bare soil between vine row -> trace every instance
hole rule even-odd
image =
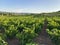
[[[46,31],[47,25],[47,21],[45,21],[43,26],[42,31],[38,36],[39,37],[37,37],[33,40],[40,45],[54,45],[56,44],[52,43],[51,38],[50,40],[49,36]]]

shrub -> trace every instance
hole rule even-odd
[[[26,45],[26,43],[29,43],[33,41],[32,39],[36,36],[36,32],[35,34],[34,31],[29,29],[30,30],[25,29],[23,32],[19,33],[16,35],[19,40],[20,40],[20,44],[22,45]],[[22,34],[23,34],[23,35],[22,36]]]
[[[0,37],[0,45],[8,45],[8,43],[2,39],[1,35]]]
[[[51,39],[56,45],[60,45],[60,30],[59,30],[55,28],[51,30],[47,29],[47,31]]]
[[[6,37],[11,39],[14,38],[18,31],[16,27],[13,26],[15,25],[11,25],[8,29],[9,30],[5,30],[5,34],[8,36]]]

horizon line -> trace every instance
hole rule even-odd
[[[37,12],[19,12],[9,11],[0,11],[1,12],[12,13],[37,13]],[[56,12],[60,11],[60,10],[55,10],[57,11],[47,11],[39,12],[38,11],[38,15],[40,13],[49,13]]]

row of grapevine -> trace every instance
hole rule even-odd
[[[51,18],[47,18],[48,24],[47,25],[47,29],[46,29],[52,41],[53,42],[57,45],[60,45],[60,17],[49,17]]]
[[[28,16],[28,17],[27,16],[25,17],[25,16],[22,17],[22,16],[19,16],[19,17],[10,16],[10,17],[9,16],[0,16],[0,32],[2,35],[5,35],[5,36],[3,36],[3,37],[5,37],[5,40],[4,41],[6,41],[7,37],[8,39],[18,38],[20,42],[21,45],[27,45],[27,44],[31,44],[31,43],[34,44],[33,40],[32,39],[38,35],[38,33],[40,33],[42,29],[43,26],[43,23],[44,23],[43,21],[44,21],[44,18],[39,17],[39,18],[33,17],[33,16]],[[4,45],[7,45],[7,44],[4,44]],[[2,37],[2,36],[1,36]],[[33,43],[32,42],[33,42]],[[1,45],[2,45],[2,44]]]

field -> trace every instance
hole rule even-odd
[[[40,16],[36,17],[38,16],[28,15],[30,16],[0,16],[0,45],[60,45],[60,17],[58,16]]]

